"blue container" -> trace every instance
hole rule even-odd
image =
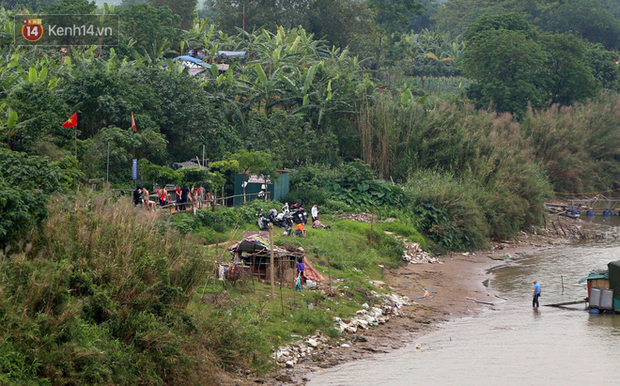
[[[611,216],[612,214],[612,212],[608,210],[607,210],[603,212],[603,215],[606,216]]]
[[[574,210],[570,213],[574,215],[579,215],[580,213],[580,211],[576,210]]]
[[[594,211],[590,210],[587,211],[587,216],[593,216],[595,215]]]

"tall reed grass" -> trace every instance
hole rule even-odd
[[[472,80],[462,77],[425,77],[423,81],[421,77],[407,77],[409,78],[404,78],[406,83],[410,89],[418,88],[429,94],[437,96],[447,96],[459,94],[464,94],[468,87],[472,82]]]
[[[407,182],[411,206],[409,216],[420,216],[424,204],[430,205],[421,222],[434,218],[435,223],[422,226],[427,231],[435,232],[435,241],[449,249],[466,249],[486,246],[489,238],[498,239],[510,238],[522,227],[539,224],[542,220],[542,203],[550,196],[551,188],[544,171],[538,163],[530,143],[522,133],[520,124],[509,115],[477,110],[469,103],[442,101],[433,106],[396,101],[384,95],[368,101],[360,116],[360,130],[365,158],[382,177]]]
[[[75,201],[56,197],[50,205],[48,219],[40,231],[32,234],[23,251],[2,257],[0,265],[0,375],[0,382],[11,384],[160,384],[199,383],[216,376],[219,366],[209,355],[211,348],[200,345],[200,333],[186,307],[198,282],[204,276],[206,265],[199,244],[189,236],[183,236],[171,229],[159,218],[106,195],[96,196],[80,195]]]
[[[603,91],[595,98],[586,102],[567,107],[554,105],[543,111],[529,111],[521,124],[524,136],[528,141],[536,157],[544,167],[556,192],[591,194],[601,192],[608,193],[619,188],[620,168],[620,98],[616,93]]]

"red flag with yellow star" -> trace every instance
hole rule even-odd
[[[75,113],[64,123],[62,124],[63,128],[69,128],[77,126],[77,113]]]
[[[135,133],[136,131],[137,133],[137,128],[134,117],[133,112],[131,114],[131,127]]]

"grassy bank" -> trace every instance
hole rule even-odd
[[[274,243],[282,247],[303,248],[310,260],[326,279],[321,291],[294,292],[291,283],[276,284],[276,299],[270,300],[270,283],[253,278],[245,280],[244,285],[229,286],[209,275],[196,293],[195,300],[190,306],[193,315],[204,323],[205,328],[212,331],[210,345],[219,348],[218,354],[227,371],[242,372],[249,370],[261,375],[273,368],[271,357],[272,350],[289,342],[296,336],[310,335],[319,330],[333,338],[340,333],[334,329],[333,317],[345,318],[355,314],[363,303],[373,304],[376,292],[384,292],[371,283],[383,278],[383,269],[387,267],[397,267],[401,261],[403,244],[398,235],[402,235],[423,240],[416,230],[397,221],[373,224],[342,219],[332,215],[323,215],[322,222],[331,226],[331,230],[308,228],[306,237],[283,236],[279,228],[275,228]],[[227,240],[240,240],[243,230],[258,231],[254,216],[261,209],[280,207],[278,203],[254,202],[236,209],[218,208],[214,210],[201,211],[195,216],[188,214],[173,216],[173,224],[185,232],[200,236],[209,246],[204,249],[205,257],[210,264],[214,264],[217,250],[221,256]],[[225,252],[223,262],[229,262],[232,256]]]
[[[333,329],[333,317],[349,317],[365,302],[370,302],[378,289],[369,281],[382,279],[382,266],[398,266],[402,252],[402,241],[382,230],[414,234],[416,230],[397,222],[371,225],[327,216],[322,218],[333,230],[308,229],[308,238],[275,236],[278,245],[292,244],[305,249],[310,259],[334,287],[332,297],[320,292],[293,292],[289,285],[278,286],[275,299],[269,300],[270,285],[247,277],[243,286],[226,286],[214,277],[216,248],[208,245],[214,240],[238,239],[242,230],[258,230],[253,218],[260,202],[234,210],[199,211],[197,215],[150,214],[108,195],[95,195],[72,199],[55,197],[49,208],[49,216],[40,230],[26,235],[16,246],[0,255],[0,332],[0,382],[8,384],[105,383],[191,384],[220,382],[249,374],[264,374],[274,367],[270,356],[273,349],[290,341],[296,335],[313,334],[317,329],[333,337],[339,333]]]

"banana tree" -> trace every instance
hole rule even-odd
[[[13,150],[12,143],[12,139],[18,134],[20,130],[24,128],[31,120],[24,121],[18,123],[19,117],[16,111],[15,111],[8,107],[5,112],[6,103],[2,103],[0,106],[0,113],[3,119],[0,122],[0,133],[2,133],[8,149]]]
[[[402,43],[409,52],[410,66],[408,72],[411,75],[421,77],[422,88],[425,88],[425,78],[429,76],[444,76],[456,75],[458,72],[453,65],[461,59],[465,45],[462,36],[459,35],[453,38],[449,33],[443,34],[432,33],[427,30],[424,30],[417,34],[411,33],[403,36]]]

